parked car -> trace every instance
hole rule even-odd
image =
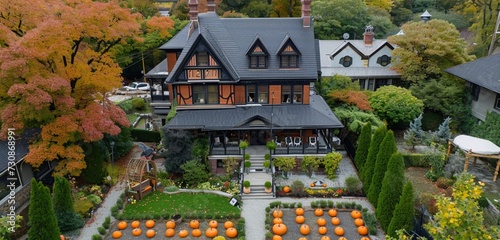
[[[128,85],[124,87],[124,90],[131,91],[137,90],[148,91],[151,89],[149,83],[143,82],[133,82]]]

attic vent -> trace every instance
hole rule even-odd
[[[261,120],[254,120],[250,122],[249,125],[252,126],[265,126],[265,123]]]

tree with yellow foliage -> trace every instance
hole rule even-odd
[[[483,213],[478,204],[478,200],[483,192],[482,187],[484,183],[476,183],[473,176],[468,173],[461,173],[458,177],[456,182],[453,187],[452,197],[438,196],[436,205],[438,210],[434,217],[434,223],[429,223],[423,226],[427,229],[434,239],[500,239],[500,231],[497,225],[487,229],[483,224]]]

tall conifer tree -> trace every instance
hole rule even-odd
[[[381,191],[379,195],[378,202],[376,210],[376,216],[383,230],[386,232],[392,219],[394,210],[396,206],[399,202],[403,189],[405,179],[404,172],[404,161],[403,156],[399,153],[394,153],[391,157],[387,166],[387,170],[385,174],[383,179]]]
[[[50,196],[50,192],[48,187],[44,186],[42,182],[38,182],[33,178],[31,181],[30,206],[29,207],[29,221],[28,240],[60,240],[60,231],[57,224],[56,218],[54,213]]]
[[[392,130],[388,130],[385,137],[380,145],[380,147],[376,159],[375,167],[372,178],[368,193],[368,198],[371,203],[375,205],[378,203],[378,198],[381,190],[382,184],[383,179],[386,171],[387,171],[387,165],[392,154],[397,152],[397,148],[394,137],[394,134]]]
[[[409,231],[414,227],[413,221],[415,213],[414,206],[414,191],[412,183],[409,180],[405,185],[401,196],[398,204],[397,204],[387,231],[387,234],[392,237],[397,237],[396,231],[402,229]]]
[[[364,165],[366,161],[369,151],[371,140],[372,135],[371,132],[371,124],[372,123],[368,122],[367,123],[363,125],[359,138],[358,137],[357,148],[355,158],[355,163],[358,170],[359,175],[363,180],[363,173]]]
[[[62,177],[55,177],[54,179],[53,200],[54,212],[56,216],[57,222],[60,230],[63,232],[76,229],[83,227],[84,223],[82,216],[75,212],[74,208],[73,201],[71,194],[71,188],[69,182],[66,178]]]
[[[364,174],[363,181],[364,179],[363,186],[364,193],[367,194],[370,186],[376,161],[376,157],[378,153],[380,145],[383,140],[385,136],[387,131],[387,127],[385,125],[381,125],[383,126],[378,127],[373,135],[368,154],[363,170],[363,176]]]

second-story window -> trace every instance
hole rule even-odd
[[[287,46],[281,54],[280,59],[280,67],[283,68],[297,68],[298,66],[298,61],[299,55],[290,44],[289,46]]]
[[[381,66],[385,66],[389,65],[391,61],[391,57],[387,56],[388,55],[384,55],[378,58],[377,59],[377,63],[381,65]]]
[[[193,104],[217,104],[218,102],[218,86],[216,85],[192,85],[192,90]]]
[[[345,67],[350,67],[352,65],[352,61],[353,61],[352,57],[348,56],[345,56],[341,58],[339,62],[341,64]]]
[[[268,85],[248,85],[247,87],[246,85],[247,99],[247,103],[257,103],[264,104],[269,102],[269,94]]]
[[[268,55],[267,51],[263,46],[259,39],[254,44],[250,51],[247,54],[249,58],[250,62],[249,68],[254,69],[263,69],[267,68],[267,61]]]

